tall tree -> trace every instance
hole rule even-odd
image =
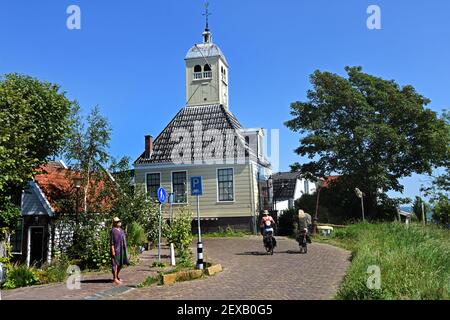
[[[347,78],[328,72],[315,71],[311,76],[312,90],[308,90],[307,101],[291,103],[291,114],[293,118],[285,123],[288,128],[303,135],[300,140],[300,146],[295,150],[297,154],[308,157],[311,161],[303,165],[296,163],[291,168],[321,176],[333,174],[343,175],[339,182],[354,188],[359,187],[365,194],[366,211],[373,216],[377,213],[377,201],[389,190],[402,191],[403,187],[398,180],[414,173],[430,175],[434,167],[442,165],[449,154],[450,129],[444,119],[440,119],[435,112],[425,107],[431,101],[419,94],[410,84],[402,87],[392,80],[387,80],[364,73],[361,67],[346,67]]]
[[[131,168],[129,157],[124,157],[118,161],[113,160],[109,169],[113,174],[116,184],[116,196],[112,204],[112,213],[121,218],[123,226],[126,228],[133,223],[138,223],[144,230],[148,241],[156,243],[158,236],[158,206],[156,202],[146,195],[145,188],[139,185],[135,186],[133,182],[134,172]]]
[[[413,204],[412,210],[415,215],[419,221],[423,221],[423,216],[426,220],[427,213],[429,209],[428,205],[421,197],[417,196],[416,197]]]
[[[0,224],[5,224],[7,220],[10,228],[15,223],[13,219],[1,219],[2,213],[11,214],[11,203],[19,205],[21,192],[27,183],[32,177],[37,167],[59,152],[67,136],[70,125],[70,114],[74,103],[67,98],[58,85],[36,79],[28,76],[16,74],[6,74],[0,81]]]
[[[72,168],[80,173],[82,180],[82,185],[83,209],[84,213],[88,213],[88,203],[87,198],[93,174],[104,173],[109,159],[108,151],[111,132],[110,126],[106,118],[101,115],[98,106],[93,108],[87,118],[87,128],[85,125],[83,117],[80,114],[78,105],[76,105],[73,117],[73,123],[71,132],[65,148],[65,154]]]

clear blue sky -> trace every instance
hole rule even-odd
[[[291,163],[303,160],[293,153],[300,137],[285,128],[283,123],[290,118],[289,107],[291,102],[305,99],[305,95],[310,86],[308,77],[316,68],[342,74],[345,65],[362,65],[366,72],[396,80],[401,84],[412,84],[418,91],[432,100],[430,107],[437,112],[450,108],[450,26],[448,18],[450,11],[450,0],[421,1],[403,0],[342,0],[338,1],[318,0],[282,0],[278,1],[258,0],[212,0],[210,23],[214,40],[224,52],[230,65],[230,109],[245,127],[263,127],[269,129],[280,129],[281,155],[281,170],[288,170]],[[132,0],[128,1],[84,0],[56,0],[50,1],[0,0],[0,74],[18,72],[60,84],[71,99],[78,99],[85,113],[91,107],[98,104],[113,126],[111,149],[114,156],[128,155],[135,159],[143,150],[145,134],[157,135],[185,103],[185,79],[184,56],[192,45],[201,41],[201,33],[204,27],[202,0]],[[82,15],[82,30],[71,30],[66,29],[67,7],[72,4],[80,5]],[[382,13],[382,30],[370,30],[366,27],[367,7],[371,4],[379,5]],[[405,196],[414,197],[418,192],[421,177],[405,178]]]

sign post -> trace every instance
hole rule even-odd
[[[161,260],[161,230],[162,210],[162,204],[165,203],[167,196],[166,197],[166,192],[164,188],[160,187],[157,191],[158,198],[159,204],[159,216],[158,235],[158,262],[162,261]]]
[[[201,270],[203,270],[203,246],[201,237],[200,214],[200,203],[199,199],[202,194],[202,178],[201,176],[199,177],[191,177],[191,195],[193,196],[197,196],[197,218],[198,232],[197,255],[198,260],[197,261],[197,268]]]
[[[173,203],[174,193],[169,193],[168,201],[169,205],[170,214],[169,218],[170,224],[172,227],[173,219]],[[170,243],[170,251],[171,261],[171,265],[174,266],[176,265],[175,257],[174,244],[172,243]]]

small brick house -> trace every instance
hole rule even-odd
[[[29,266],[34,265],[40,266],[44,263],[50,263],[58,250],[62,236],[71,238],[71,231],[66,228],[55,225],[58,219],[67,209],[63,209],[61,200],[67,199],[69,195],[76,191],[74,184],[75,178],[79,177],[79,173],[68,169],[62,161],[51,161],[39,168],[39,173],[34,176],[33,180],[29,182],[27,188],[23,191],[21,201],[21,208],[22,218],[10,240],[12,246],[13,256],[13,261],[23,263]],[[93,179],[90,184],[87,201],[91,203],[96,201],[96,197],[105,185],[102,181]],[[101,204],[102,212],[107,212],[109,205],[107,202]],[[78,207],[78,212],[82,212],[82,199],[79,200]],[[73,211],[77,212],[74,206]],[[91,188],[95,188],[93,193]]]

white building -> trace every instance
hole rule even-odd
[[[280,172],[272,176],[273,180],[273,195],[274,209],[281,212],[289,209],[294,208],[295,201],[301,198],[302,195],[307,194],[313,194],[316,190],[316,182],[308,180],[303,178],[299,172]]]

